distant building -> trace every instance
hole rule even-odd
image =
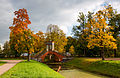
[[[24,57],[25,55],[25,57],[28,56],[28,53],[23,53],[20,55]]]
[[[64,54],[67,56],[71,56],[71,53],[67,52]]]

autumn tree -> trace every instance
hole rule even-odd
[[[69,52],[73,55],[75,51],[74,50],[74,46],[72,45],[69,50]]]
[[[113,37],[112,35],[114,34],[109,30],[112,29],[112,26],[109,26],[108,23],[107,24],[109,18],[111,18],[111,16],[109,12],[111,9],[110,9],[106,7],[105,9],[101,10],[100,10],[94,14],[93,18],[89,21],[91,22],[87,22],[86,26],[88,31],[88,29],[91,29],[91,34],[90,34],[88,38],[87,36],[88,42],[88,43],[87,47],[90,48],[90,49],[95,47],[96,46],[100,48],[101,48],[101,52],[102,60],[104,60],[104,52],[105,48],[113,49],[117,49],[117,46],[115,42],[116,41]]]
[[[9,27],[11,31],[10,34],[10,45],[12,49],[14,46],[15,50],[19,53],[22,53],[27,52],[28,54],[28,62],[30,59],[30,53],[34,52],[34,46],[33,48],[34,42],[34,36],[33,32],[29,29],[28,28],[28,24],[32,24],[31,23],[29,19],[29,17],[27,13],[27,10],[23,8],[24,9],[19,9],[19,10],[14,12],[15,16],[16,16],[13,20],[13,26]]]
[[[56,50],[61,53],[65,51],[65,48],[64,48],[67,43],[67,40],[64,32],[60,29],[59,28],[57,25],[49,25],[47,29],[46,36],[46,41],[54,41],[55,50]]]
[[[17,52],[17,49],[15,49],[16,43],[17,45],[17,39],[19,39],[15,37],[19,37],[21,36],[17,36],[12,33],[14,32],[10,32],[10,40],[9,41],[10,49],[13,53],[13,54],[15,57],[19,57],[22,52]]]
[[[46,48],[45,41],[45,36],[43,32],[41,31],[40,31],[34,35],[35,40],[33,41],[35,41],[34,44],[34,48],[35,52],[39,52],[44,49]]]

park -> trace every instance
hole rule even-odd
[[[119,10],[114,9],[113,5],[108,3],[104,2],[102,6],[102,9],[97,8],[97,10],[92,12],[88,10],[87,13],[81,12],[81,11],[77,14],[77,18],[75,21],[78,23],[73,25],[72,26],[69,32],[69,33],[73,34],[68,36],[66,32],[65,34],[64,27],[62,30],[59,25],[54,24],[50,24],[49,23],[47,27],[41,25],[41,29],[33,26],[37,22],[31,21],[32,17],[32,13],[34,13],[34,9],[31,13],[31,9],[21,8],[17,8],[16,10],[12,11],[13,17],[12,15],[13,20],[11,20],[12,24],[7,29],[11,32],[8,32],[9,36],[8,40],[4,41],[3,45],[0,44],[0,78],[120,78],[120,15]],[[38,19],[41,21],[42,17]],[[37,30],[38,31],[33,30],[36,28]],[[1,36],[1,40],[2,42],[2,38]],[[66,13],[70,12],[68,11],[69,12],[64,12]],[[42,30],[45,29],[46,31]],[[51,21],[53,21],[52,18]]]

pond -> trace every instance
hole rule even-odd
[[[65,77],[66,78],[109,78],[109,77],[101,75],[88,72],[84,71],[83,70],[72,67],[67,67],[69,66],[62,65],[58,63],[59,64],[55,63],[50,63],[52,64],[47,64],[49,67],[56,71],[59,69],[57,68],[61,68],[59,72],[59,73]]]
[[[108,78],[108,77],[96,74],[91,73],[89,72],[83,71],[79,69],[71,69],[67,70],[60,70],[62,71],[58,72],[66,78]]]

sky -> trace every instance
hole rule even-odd
[[[69,36],[71,35],[72,27],[78,24],[76,20],[77,20],[79,12],[84,12],[86,15],[88,11],[94,12],[100,9],[102,9],[106,2],[112,5],[114,9],[117,9],[119,13],[120,11],[120,0],[0,0],[0,45],[3,45],[6,40],[9,40],[9,35],[10,33],[9,26],[12,26],[13,18],[15,17],[13,12],[23,8],[27,9],[30,18],[31,24],[29,26],[30,29],[36,33],[36,32],[41,31],[46,32],[46,29],[49,24],[53,24],[58,25],[60,29],[62,29],[67,36]]]

